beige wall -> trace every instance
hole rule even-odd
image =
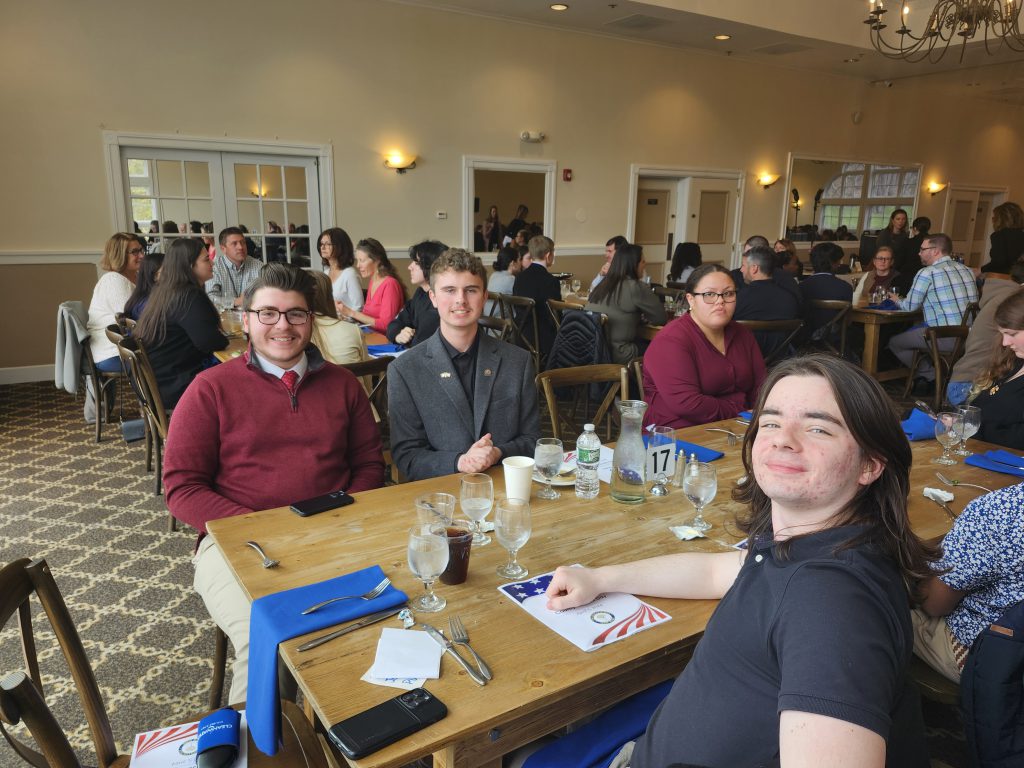
[[[574,172],[572,182],[556,181],[555,238],[558,246],[593,254],[593,271],[606,238],[626,228],[630,163],[784,172],[788,152],[925,163],[924,179],[1009,187],[1024,171],[1021,108],[997,103],[957,104],[956,119],[935,121],[936,94],[925,85],[878,90],[859,80],[752,65],[722,57],[436,11],[378,0],[296,0],[290,3],[213,3],[188,0],[161,6],[109,0],[100,14],[92,5],[65,0],[15,4],[0,28],[0,145],[7,177],[0,187],[0,254],[100,249],[112,226],[100,132],[109,130],[334,144],[336,220],[355,237],[375,236],[390,248],[403,248],[426,236],[461,245],[462,154],[552,159]],[[742,233],[779,233],[786,190],[782,182],[764,192],[751,182],[743,210]],[[48,340],[37,349],[0,341],[0,359],[13,366],[44,358]],[[416,169],[400,176],[382,167],[383,153],[395,146],[420,156]],[[922,197],[921,213],[941,222],[944,194]],[[517,136],[525,126],[548,134],[544,144],[524,146]],[[54,312],[56,297],[32,281],[32,299]],[[844,99],[801,100],[796,93],[843,93]],[[152,30],[178,28],[191,19],[187,35],[154,34]],[[516,116],[501,107],[515,94]],[[849,118],[855,109],[864,112],[859,126]],[[436,221],[438,210],[449,211],[448,221]],[[495,44],[515,34],[515,46]]]

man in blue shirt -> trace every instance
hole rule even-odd
[[[916,274],[908,296],[902,300],[893,292],[888,297],[897,302],[902,311],[911,311],[923,308],[925,322],[891,338],[889,348],[905,367],[911,366],[915,350],[928,349],[923,328],[960,325],[969,304],[978,301],[977,283],[973,272],[966,266],[952,259],[952,242],[946,234],[931,234],[923,240],[920,250],[921,261],[925,266]],[[934,381],[935,372],[929,361],[923,360],[917,370],[917,375],[929,381]],[[941,348],[952,348],[955,339],[944,339],[939,342]]]

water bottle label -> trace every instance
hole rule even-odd
[[[595,464],[599,462],[600,458],[600,449],[578,449],[577,454],[577,459],[578,463]]]

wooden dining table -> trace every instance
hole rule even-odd
[[[886,325],[899,324],[910,324],[920,321],[923,316],[922,310],[908,311],[900,311],[873,309],[864,306],[851,308],[847,316],[847,323],[858,323],[864,326],[864,347],[861,366],[863,370],[878,381],[906,378],[910,371],[904,367],[883,371],[878,371],[878,362],[881,328]]]
[[[473,645],[494,670],[494,680],[481,688],[447,657],[442,660],[442,675],[425,686],[449,708],[445,719],[353,764],[377,768],[396,767],[431,754],[437,768],[501,765],[502,755],[664,680],[677,676],[689,659],[717,603],[710,600],[644,598],[673,617],[670,621],[586,654],[541,624],[497,590],[504,582],[494,570],[508,558],[497,542],[471,550],[468,581],[459,586],[436,585],[448,606],[437,614],[417,614],[417,619],[446,629],[449,616],[461,616]],[[409,570],[406,559],[407,531],[417,520],[413,499],[432,490],[460,493],[457,474],[355,494],[356,504],[303,519],[283,507],[210,522],[209,530],[249,599],[328,579],[379,563],[397,587],[413,597],[424,589]],[[743,472],[740,443],[730,445],[728,434],[707,430],[712,426],[742,434],[745,428],[734,420],[679,430],[678,437],[725,453],[716,462],[719,492],[704,514],[712,526],[706,537],[682,542],[668,528],[689,522],[695,513],[680,489],[671,485],[669,495],[632,506],[613,502],[604,483],[596,500],[577,500],[572,486],[562,487],[560,500],[532,499],[533,531],[518,560],[536,577],[565,564],[603,565],[676,552],[726,552],[743,537],[734,520],[741,507],[729,495]],[[397,695],[397,690],[359,681],[373,663],[381,626],[400,627],[396,618],[301,653],[296,647],[320,632],[283,642],[279,651],[303,693],[309,715],[321,730]],[[911,475],[910,518],[914,531],[930,540],[942,536],[952,524],[947,512],[921,494],[925,486],[941,487],[929,461],[941,452],[936,440],[913,443],[914,464]],[[960,464],[940,469],[954,479],[999,489],[1016,479]],[[950,507],[957,514],[980,492],[956,487]],[[256,539],[280,566],[267,570],[245,541]],[[505,491],[501,468],[491,468],[496,497]],[[991,447],[971,440],[974,451]]]

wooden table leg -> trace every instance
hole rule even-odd
[[[450,745],[443,749],[432,754],[434,768],[468,768],[469,764],[466,758],[456,745]],[[501,768],[502,764],[502,757],[497,757],[482,763],[478,763],[474,764],[473,768]]]
[[[864,345],[864,351],[862,359],[862,367],[864,371],[874,378],[876,378],[878,363],[878,349],[880,333],[880,326],[872,323],[863,323],[865,336]]]

